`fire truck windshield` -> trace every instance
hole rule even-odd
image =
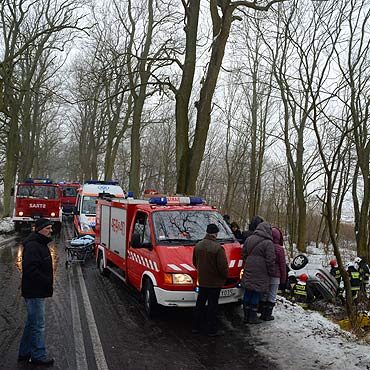
[[[235,241],[234,236],[228,227],[220,214],[216,211],[208,211],[192,210],[187,210],[157,211],[153,213],[154,232],[156,240],[160,243],[166,244],[166,242],[178,242],[182,244],[192,244],[204,238],[206,229],[208,224],[213,223],[219,227],[219,231],[217,238],[220,242],[227,241],[231,242]]]
[[[67,186],[63,186],[61,187],[62,193],[62,197],[76,197],[77,195],[78,188],[77,187]]]
[[[82,202],[81,214],[92,215],[96,215],[96,206],[95,202],[97,198],[97,196],[84,196]]]
[[[53,186],[31,185],[19,185],[18,187],[17,194],[17,198],[28,198],[49,199],[58,199],[57,187]]]

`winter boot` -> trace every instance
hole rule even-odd
[[[250,313],[251,308],[250,305],[244,302],[243,303],[244,318],[243,321],[244,323],[248,323],[248,320]]]
[[[251,307],[248,318],[248,323],[251,324],[259,324],[263,322],[257,317],[258,309],[258,305],[251,305]]]
[[[260,301],[258,304],[258,311],[256,311],[260,314],[264,313],[263,312],[264,307],[266,303],[265,301]]]
[[[265,304],[263,308],[263,311],[260,318],[265,321],[269,321],[274,320],[274,316],[272,316],[272,312],[275,305],[274,303],[270,302],[265,302]]]

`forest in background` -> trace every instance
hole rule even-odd
[[[331,243],[341,266],[341,260],[337,245],[355,238],[358,255],[369,258],[369,85],[369,30],[370,4],[364,0],[318,1],[275,0],[271,1],[189,0],[110,0],[104,1],[15,0],[0,3],[0,174],[3,216],[11,213],[11,190],[17,182],[28,177],[49,177],[55,180],[116,179],[127,190],[132,190],[137,197],[147,188],[154,188],[163,193],[197,194],[239,223],[244,229],[253,215],[259,214],[284,230],[290,245],[296,244],[303,253],[308,241]],[[354,227],[343,222],[346,211],[353,220]]]

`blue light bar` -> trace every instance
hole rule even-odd
[[[118,185],[119,183],[118,181],[108,180],[85,180],[84,184],[97,184],[114,185]]]
[[[129,198],[133,198],[134,197],[134,193],[132,191],[128,191],[127,196]]]
[[[39,183],[48,184],[53,184],[53,181],[50,179],[44,179],[38,178],[34,179],[32,178],[28,178],[23,182],[28,183],[37,183],[41,184]]]
[[[165,205],[197,205],[202,204],[204,203],[202,199],[198,197],[193,197],[173,196],[169,196],[167,197],[154,197],[150,198],[149,202],[150,204]]]
[[[162,205],[166,205],[167,203],[167,198],[165,197],[152,197],[154,198],[150,198],[149,203],[151,204]]]
[[[203,202],[202,198],[196,197],[190,197],[190,204],[192,205],[203,204]]]

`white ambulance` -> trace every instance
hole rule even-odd
[[[117,181],[86,180],[84,184],[79,188],[76,200],[76,204],[74,210],[74,232],[76,236],[90,235],[95,237],[96,211],[96,201],[99,195],[105,193],[110,194],[117,198],[124,198],[125,194],[124,190],[119,185]]]

